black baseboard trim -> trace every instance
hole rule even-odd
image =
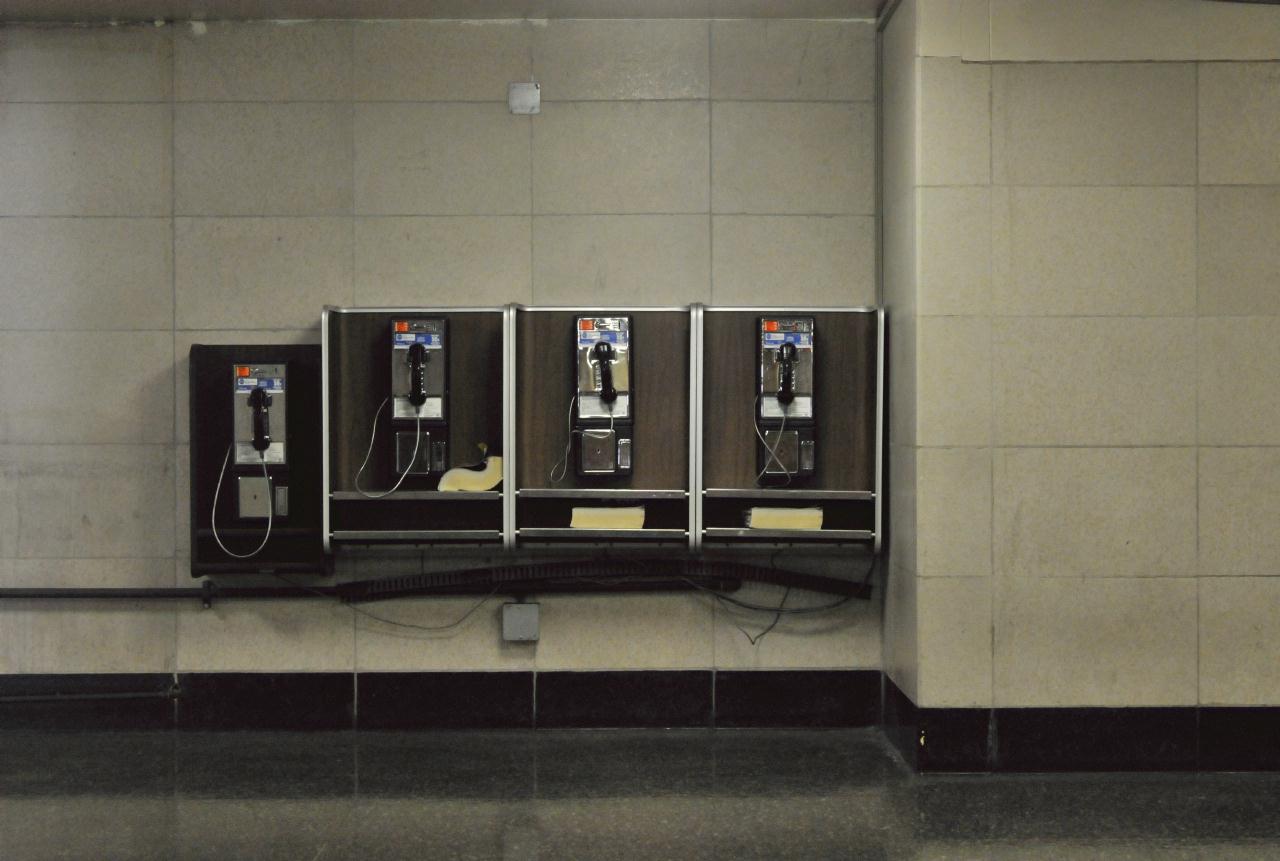
[[[881,706],[881,673],[877,671],[804,671],[770,670],[722,671],[715,672],[715,726],[729,728],[780,728],[867,727],[879,724]]]
[[[642,671],[538,672],[536,678],[536,727],[544,729],[599,728],[679,728],[712,726],[713,676],[711,671]]]
[[[886,675],[884,731],[910,767],[922,773],[989,772],[1167,771],[1280,770],[1280,707],[993,708],[919,708]]]
[[[626,727],[803,728],[880,726],[911,768],[921,772],[1202,771],[1280,771],[1280,707],[1044,708],[922,708],[878,670],[639,670],[635,671],[475,672],[90,674],[0,675],[0,731],[311,730],[572,729]]]
[[[751,727],[857,727],[877,725],[881,711],[879,670],[818,671],[804,670],[637,670],[633,671],[558,671],[299,673],[227,673],[59,675],[0,675],[0,729],[279,730],[375,730]]]
[[[527,729],[533,727],[534,676],[532,672],[383,672],[359,673],[356,677],[357,693],[356,726],[362,730],[491,729]]]
[[[0,675],[0,729],[56,731],[109,730],[152,730],[173,728],[175,720],[175,686],[172,674],[41,674],[37,675]]]
[[[177,726],[178,730],[281,730],[330,731],[354,728],[354,696],[353,673],[192,673],[178,675]]]

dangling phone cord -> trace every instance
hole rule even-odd
[[[244,554],[236,553],[228,549],[222,541],[217,531],[216,516],[219,496],[225,473],[234,446],[234,442],[228,447],[215,489],[210,523],[213,535],[217,544],[227,555],[237,559],[248,559],[254,557],[264,549],[271,535],[274,511],[274,494],[265,458],[265,452],[259,452],[260,456],[264,479],[266,483],[268,502],[268,514],[266,531],[260,544],[253,551]]]
[[[413,453],[405,469],[393,487],[386,491],[380,492],[368,492],[361,488],[360,479],[370,459],[375,442],[378,420],[390,399],[390,395],[381,402],[375,414],[371,430],[369,445],[364,459],[355,476],[355,487],[358,493],[369,499],[379,499],[390,495],[399,489],[417,461],[421,440],[421,413],[416,414],[415,441]]]
[[[554,464],[548,476],[551,483],[555,484],[564,479],[567,474],[567,469],[572,447],[572,438],[575,433],[597,439],[605,439],[614,432],[614,422],[615,418],[611,406],[610,413],[610,424],[608,430],[600,429],[573,429],[573,417],[574,407],[578,400],[578,395],[574,395],[569,404],[568,423],[568,438],[561,459]],[[557,478],[557,470],[560,474]]]
[[[756,435],[764,446],[768,454],[765,465],[756,476],[757,484],[764,477],[771,463],[775,463],[779,466],[786,478],[785,484],[790,484],[793,475],[792,471],[788,470],[777,455],[777,451],[781,444],[786,425],[787,409],[784,405],[782,409],[782,418],[775,443],[771,448],[760,428],[758,418],[753,417],[753,423]],[[761,396],[757,395],[756,401],[758,411]]]

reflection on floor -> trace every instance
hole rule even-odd
[[[50,858],[523,859],[917,859],[1280,858],[1280,775],[1236,774],[913,776],[876,731],[722,731],[440,733],[248,733],[66,734],[0,733],[0,858],[10,861]]]

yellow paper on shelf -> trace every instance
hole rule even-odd
[[[823,511],[822,507],[798,508],[780,508],[754,507],[748,510],[747,527],[753,529],[820,530],[823,525]]]
[[[640,529],[644,528],[645,509],[642,505],[634,507],[573,507],[570,527],[577,529],[598,529],[603,530]]]
[[[499,455],[485,458],[483,469],[474,469],[467,467],[457,467],[449,470],[442,475],[438,487],[439,491],[487,491],[497,486],[502,481],[502,459]]]

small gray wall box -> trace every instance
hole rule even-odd
[[[520,642],[536,642],[539,638],[539,613],[540,605],[536,603],[505,603],[503,607],[503,641]]]

